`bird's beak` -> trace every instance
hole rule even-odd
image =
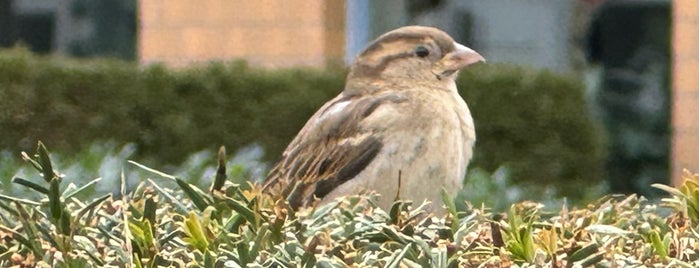
[[[447,54],[439,61],[434,65],[433,69],[433,73],[439,78],[450,75],[469,65],[480,62],[485,62],[485,58],[475,51],[465,46],[455,42],[455,50]]]

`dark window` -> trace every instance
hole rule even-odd
[[[17,36],[15,42],[20,42],[28,47],[33,51],[39,53],[49,53],[53,46],[53,32],[55,20],[53,14],[43,13],[39,13],[37,14],[24,14],[16,16]]]

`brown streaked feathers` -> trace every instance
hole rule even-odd
[[[356,175],[372,161],[382,146],[381,140],[371,136],[371,130],[361,129],[358,125],[362,118],[369,116],[380,104],[387,102],[399,103],[405,100],[391,95],[376,99],[365,96],[355,96],[351,98],[337,98],[321,108],[317,114],[313,116],[284,152],[282,160],[275,166],[268,176],[264,187],[287,198],[293,207],[305,206],[313,202],[313,197],[322,198],[338,185],[343,183]],[[353,98],[357,99],[346,107],[333,119],[324,119],[328,123],[322,128],[310,129],[309,125],[317,121],[331,108],[339,103],[348,102]]]
[[[476,138],[469,109],[456,91],[454,79],[459,69],[483,59],[478,53],[457,43],[445,33],[435,28],[411,26],[397,29],[379,37],[362,52],[351,66],[343,92],[320,108],[309,120],[284,151],[281,159],[270,172],[263,186],[264,191],[285,197],[294,208],[313,204],[314,200],[340,196],[365,190],[377,190],[384,198],[382,205],[389,204],[398,189],[396,179],[402,170],[404,176],[401,197],[417,199],[439,200],[439,187],[445,187],[452,192],[460,185],[471,157],[471,148]]]

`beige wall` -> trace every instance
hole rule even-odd
[[[141,0],[139,4],[140,29],[139,34],[139,58],[142,63],[162,62],[169,66],[184,66],[192,63],[242,58],[254,65],[269,67],[280,67],[300,65],[320,66],[329,61],[342,60],[344,53],[345,1],[265,0],[250,1],[242,0]]]
[[[673,185],[679,185],[683,169],[688,169],[692,172],[699,172],[699,0],[674,0],[673,5],[673,115],[673,150],[672,154],[673,160]]]

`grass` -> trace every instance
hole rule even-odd
[[[69,178],[83,174],[62,173],[44,146],[40,143],[35,155],[23,154],[28,168],[21,179],[14,178],[12,187],[25,189],[34,195],[1,194],[0,202],[0,266],[76,267],[133,265],[137,267],[173,266],[186,267],[498,267],[695,267],[699,266],[699,198],[698,175],[686,171],[683,185],[677,188],[659,185],[654,186],[669,193],[669,197],[656,202],[637,196],[606,196],[579,208],[548,205],[536,202],[518,202],[501,214],[485,206],[466,203],[460,208],[448,202],[448,214],[440,218],[427,214],[423,205],[400,200],[387,212],[374,206],[376,195],[349,196],[319,207],[294,211],[283,201],[262,193],[255,184],[235,183],[230,177],[251,175],[232,167],[223,149],[214,155],[193,156],[190,163],[203,163],[210,158],[217,165],[211,170],[175,171],[188,176],[195,174],[210,178],[203,187],[174,175],[134,162],[127,165],[133,173],[113,171],[120,174],[115,193],[86,194],[105,182],[96,179],[80,186],[69,183]],[[131,188],[126,184],[129,179],[136,183]]]

